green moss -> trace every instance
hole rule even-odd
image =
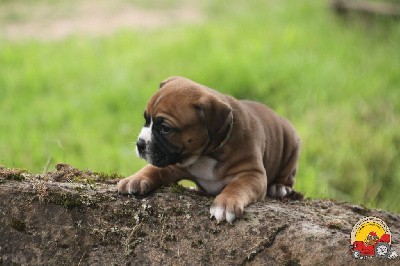
[[[95,178],[88,177],[86,178],[78,176],[72,179],[72,183],[88,184],[92,184],[91,185],[96,183],[96,182]]]
[[[117,179],[121,179],[125,177],[115,172],[108,173],[100,172],[96,172],[95,175],[97,175],[97,181],[103,182],[108,180]]]
[[[79,186],[75,188],[76,191],[80,193],[81,192],[85,189],[81,186]]]
[[[20,181],[24,181],[25,179],[25,177],[19,174],[14,174],[16,175],[12,175],[8,177],[9,180]]]
[[[61,202],[61,205],[65,207],[70,209],[76,207],[78,207],[82,205],[80,201],[76,199],[67,197]]]
[[[71,209],[77,207],[85,207],[93,205],[95,203],[94,199],[93,199],[89,197],[84,197],[77,194],[55,194],[51,196],[50,202],[60,205],[68,209]]]
[[[171,186],[171,192],[177,194],[183,194],[185,190],[185,189],[182,185],[178,184],[175,184]]]
[[[7,173],[6,174],[5,176],[7,180],[22,181],[26,180],[25,179],[25,176],[24,178],[23,173],[27,173],[26,172],[25,170],[21,170],[17,169],[18,170],[14,170]]]

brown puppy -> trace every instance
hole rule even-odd
[[[300,140],[295,130],[290,123],[262,104],[250,101],[240,101],[182,77],[172,77],[160,83],[160,89],[148,102],[144,115],[146,122],[137,140],[137,154],[150,163],[135,174],[118,182],[118,192],[125,194],[143,194],[153,190],[160,185],[167,185],[183,179],[193,180],[201,189],[213,195],[217,195],[210,209],[211,217],[215,217],[218,222],[225,220],[231,223],[242,214],[244,208],[251,203],[263,199],[267,192],[270,197],[284,197],[291,193],[295,178],[300,149]]]

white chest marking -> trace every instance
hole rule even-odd
[[[198,179],[211,180],[215,180],[214,171],[215,166],[217,162],[217,161],[211,158],[207,157],[199,157],[194,163],[187,167],[187,170],[194,176]]]
[[[226,184],[216,176],[214,171],[217,161],[211,158],[207,157],[200,157],[191,165],[187,167],[187,171],[195,177],[195,181],[205,190],[209,193],[214,195],[219,193]]]

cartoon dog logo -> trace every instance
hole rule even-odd
[[[375,246],[375,245],[379,238],[376,234],[376,232],[372,232],[374,231],[370,232],[364,241],[365,244],[369,246]]]
[[[394,258],[398,257],[397,253],[391,249],[391,233],[389,228],[384,221],[378,218],[374,217],[366,217],[357,222],[353,229],[351,233],[351,253],[354,259],[361,259],[373,257],[394,259]]]

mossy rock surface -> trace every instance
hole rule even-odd
[[[144,197],[123,196],[116,193],[115,180],[108,180],[91,171],[84,171],[65,166],[46,174],[37,175],[24,172],[24,180],[18,181],[3,174],[13,169],[1,168],[0,177],[0,253],[0,261],[5,264],[42,264],[53,265],[57,264],[82,265],[104,264],[165,265],[233,265],[242,264],[265,265],[333,265],[356,264],[362,262],[352,259],[349,250],[349,242],[351,227],[363,216],[375,216],[385,220],[392,232],[392,249],[399,251],[400,214],[368,209],[361,206],[324,200],[315,200],[295,198],[282,201],[269,199],[252,205],[246,209],[243,217],[232,225],[224,223],[218,224],[209,218],[209,208],[213,198],[181,187],[162,188],[151,194]],[[369,263],[380,265],[381,260],[370,259]]]

